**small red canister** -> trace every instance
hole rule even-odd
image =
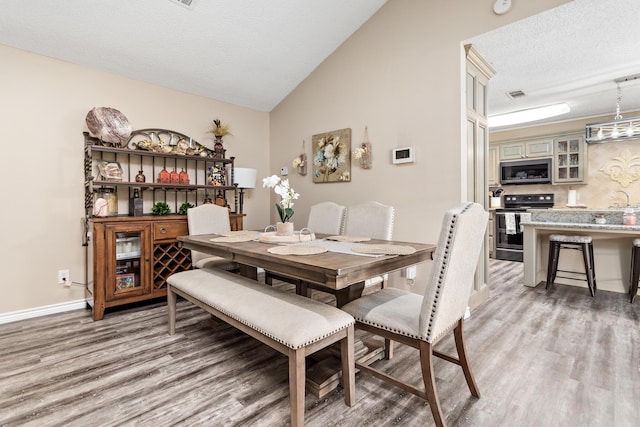
[[[174,168],[174,170],[170,172],[170,180],[171,184],[177,184],[180,182],[179,178],[179,174]]]
[[[158,178],[158,182],[160,183],[167,184],[171,182],[170,174],[167,170],[163,168],[159,173]]]
[[[187,172],[183,168],[179,174],[179,183],[182,184],[189,184],[189,176]]]

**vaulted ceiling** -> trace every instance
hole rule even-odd
[[[192,0],[192,9],[178,4],[181,0],[121,0],[99,1],[0,0],[0,43],[70,62],[263,111],[270,111],[342,43],[385,4],[387,0]],[[476,37],[470,40],[498,72],[490,83],[489,113],[496,114],[560,102],[569,102],[572,112],[555,120],[614,114],[617,95],[614,79],[640,73],[640,0],[575,0],[557,8]],[[621,84],[623,111],[640,110],[640,83],[640,79]],[[527,96],[512,100],[506,93],[521,89]]]

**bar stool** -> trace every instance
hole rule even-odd
[[[554,283],[556,277],[577,280],[584,280],[587,282],[591,296],[594,297],[597,288],[595,277],[594,261],[592,237],[588,236],[551,234],[549,238],[549,256],[546,288],[548,289],[550,285]],[[567,249],[578,250],[582,252],[583,256],[585,273],[565,270],[558,270],[558,262],[561,249]],[[558,271],[566,273],[571,273],[585,275],[586,279],[575,279],[575,277],[561,276],[556,275]]]
[[[638,282],[640,279],[640,239],[634,239],[633,244],[631,262],[631,282],[629,294],[630,298],[630,302],[633,303],[635,298],[637,294],[638,286]]]

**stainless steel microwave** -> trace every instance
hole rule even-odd
[[[500,162],[499,170],[500,174],[500,182],[502,185],[509,184],[540,184],[551,183],[552,165],[552,158],[541,158],[539,159],[534,159],[518,161]]]

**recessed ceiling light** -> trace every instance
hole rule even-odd
[[[488,117],[488,124],[490,128],[499,127],[535,121],[557,116],[567,113],[570,111],[568,104],[564,103],[524,110]]]

